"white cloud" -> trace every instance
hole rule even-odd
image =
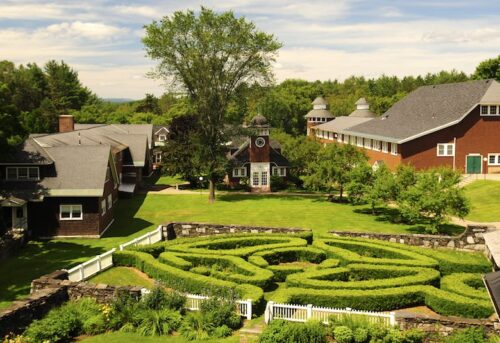
[[[80,38],[97,39],[95,40],[116,38],[116,36],[129,32],[129,29],[95,22],[86,22],[76,21],[74,22],[66,22],[50,25],[44,28],[37,30],[36,34],[44,34],[70,38]]]
[[[0,4],[0,18],[15,19],[27,19],[38,20],[42,18],[48,18],[55,19],[60,18],[64,13],[64,9],[58,5],[52,4],[38,4],[34,3],[30,4],[9,3]]]

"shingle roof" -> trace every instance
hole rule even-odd
[[[261,128],[261,127],[265,128],[270,126],[268,121],[267,118],[260,114],[258,114],[252,118],[250,122],[250,126],[249,127]]]
[[[328,102],[321,96],[320,96],[316,98],[315,99],[312,103],[312,105],[328,105]]]
[[[334,118],[334,116],[329,110],[321,109],[312,109],[312,110],[308,112],[305,116],[305,118],[315,117],[316,118]]]
[[[355,109],[350,115],[349,113],[349,117],[368,118],[376,118],[376,114],[371,111],[368,109]]]
[[[0,164],[24,164],[43,165],[52,164],[53,161],[48,153],[42,148],[30,137],[14,149],[14,151],[1,158]]]
[[[489,99],[500,98],[500,92],[493,96],[499,84],[493,80],[480,80],[457,83],[420,87],[395,104],[382,116],[350,128],[347,133],[375,139],[382,139],[392,142],[402,143],[435,131],[441,128],[456,124],[478,104],[487,93]],[[493,85],[492,91],[487,90]]]
[[[340,116],[342,117],[337,117],[333,120],[316,126],[313,128],[331,132],[342,133],[347,129],[373,119],[370,118],[354,117],[349,116]]]

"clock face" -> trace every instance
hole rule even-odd
[[[265,139],[262,137],[257,137],[255,141],[255,145],[260,148],[262,148],[265,144]]]

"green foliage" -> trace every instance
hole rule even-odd
[[[495,58],[488,59],[482,62],[477,66],[474,74],[473,75],[473,79],[495,79],[500,82],[500,55]]]
[[[181,323],[181,316],[179,312],[166,308],[164,309],[144,309],[138,312],[136,317],[137,327],[137,332],[145,336],[158,336],[170,334],[175,330],[178,329]]]
[[[465,273],[456,273],[450,275],[444,276],[441,280],[441,289],[461,295],[484,300],[489,300],[489,296],[485,289],[481,274]]]
[[[327,341],[325,328],[321,323],[313,321],[302,324],[303,323],[294,323],[278,320],[274,320],[263,331],[259,338],[259,343],[286,343],[290,342],[303,343],[326,343]]]
[[[359,327],[360,328],[356,328],[353,332],[353,339],[354,343],[363,343],[368,342],[369,336],[369,330],[365,328]]]
[[[469,328],[457,331],[448,337],[444,339],[443,343],[484,343],[488,342],[487,337],[484,330],[480,328]]]
[[[352,330],[348,327],[344,326],[336,326],[333,331],[333,335],[335,339],[338,343],[351,343],[353,340],[353,334]]]
[[[171,291],[167,292],[161,287],[155,286],[150,293],[146,295],[143,299],[144,304],[147,308],[155,310],[159,310],[165,308],[178,311],[182,311],[186,302],[186,297],[183,295],[175,291]]]

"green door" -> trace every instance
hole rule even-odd
[[[480,174],[481,172],[481,166],[482,160],[481,156],[474,155],[470,155],[468,156],[467,157],[467,169],[466,173],[469,174]]]

